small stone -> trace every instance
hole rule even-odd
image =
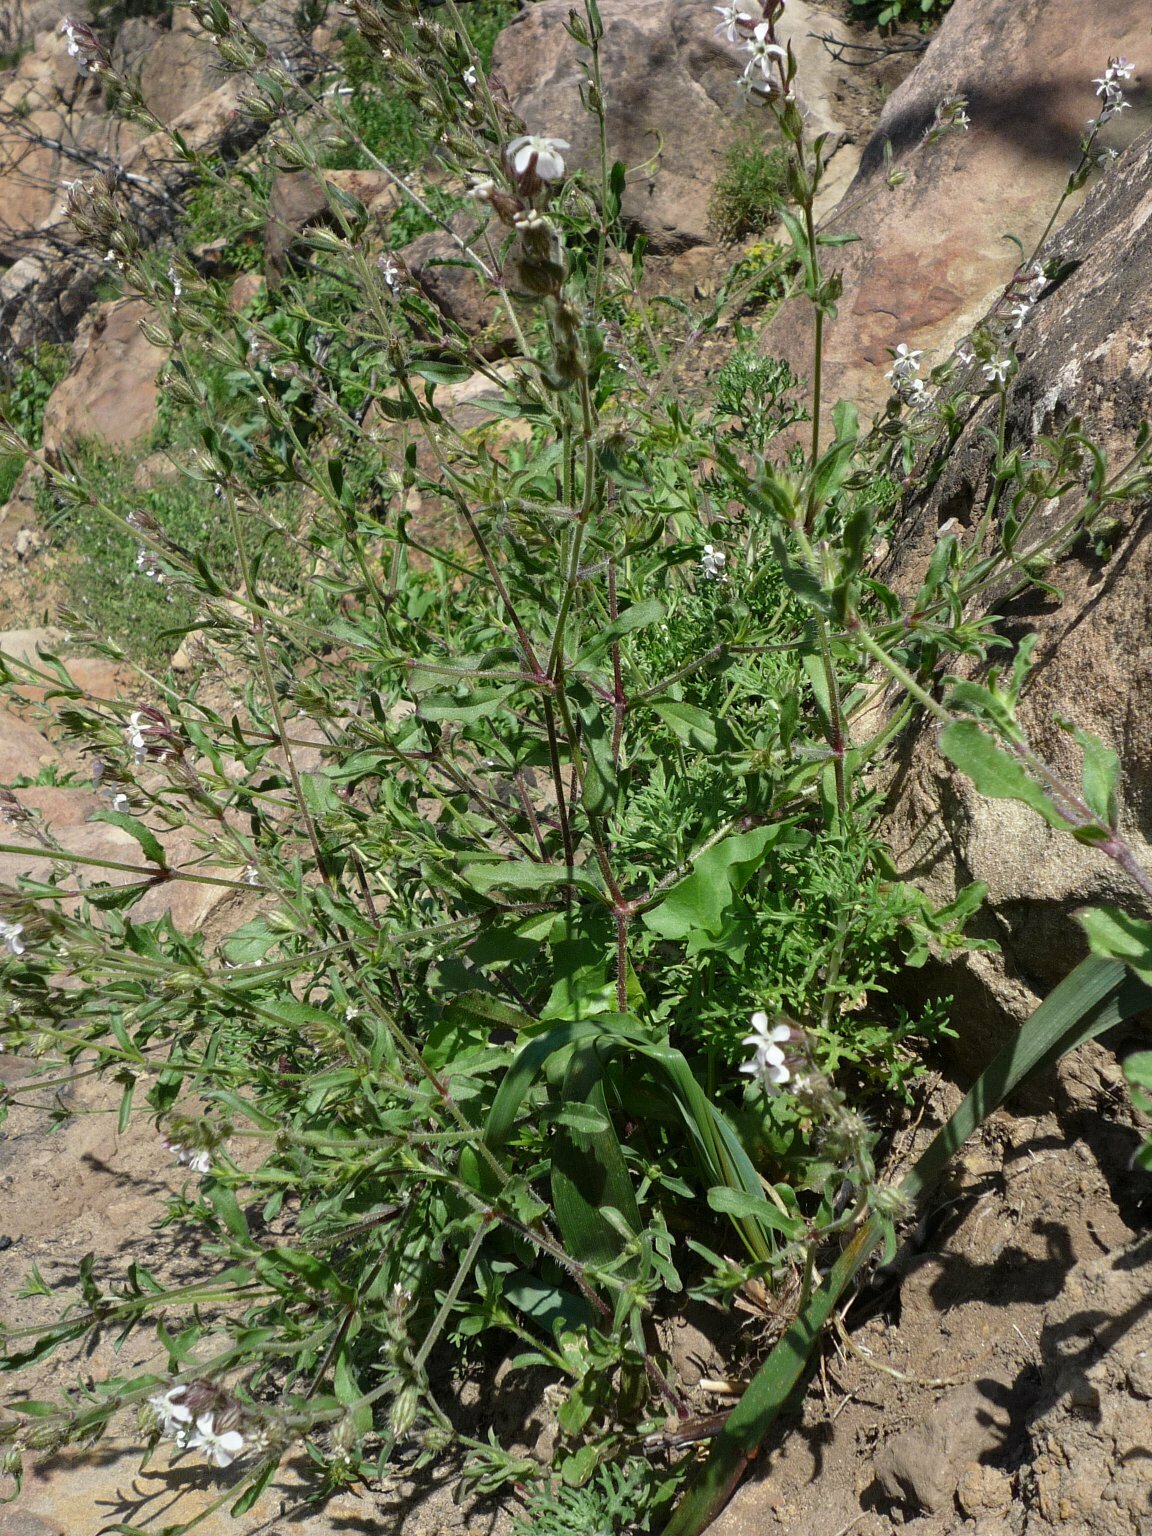
[[[1134,1395],[1142,1399],[1152,1399],[1152,1352],[1146,1350],[1140,1352],[1129,1365],[1127,1373],[1128,1387]]]
[[[993,1466],[977,1463],[971,1463],[964,1468],[957,1489],[957,1500],[963,1512],[972,1517],[1001,1510],[1009,1505],[1012,1497],[1011,1480],[1003,1470]]]

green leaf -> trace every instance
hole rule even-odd
[[[206,1198],[223,1224],[232,1235],[246,1244],[251,1240],[245,1217],[231,1190],[226,1185],[215,1181],[208,1189]]]
[[[802,1221],[789,1217],[764,1197],[725,1186],[718,1186],[709,1190],[707,1198],[710,1208],[720,1213],[745,1219],[754,1218],[765,1226],[781,1232],[790,1240],[794,1240],[803,1234],[804,1226]]]
[[[993,799],[1012,799],[1028,805],[1035,810],[1053,827],[1066,830],[1070,824],[1042,787],[1029,776],[1017,758],[1001,747],[974,721],[958,721],[947,726],[940,734],[940,747],[945,756],[971,779],[980,794]]]
[[[432,384],[450,384],[466,382],[472,376],[472,370],[465,365],[431,361],[423,361],[411,366],[410,372]],[[456,265],[457,263],[443,262],[436,265]]]
[[[505,1144],[511,1132],[521,1105],[544,1064],[554,1053],[595,1035],[599,1030],[602,1020],[562,1024],[527,1043],[513,1062],[498,1090],[486,1123],[484,1138],[490,1149],[497,1150]]]
[[[1133,917],[1117,908],[1089,908],[1076,913],[1077,920],[1085,930],[1092,953],[1102,958],[1122,961],[1143,980],[1152,985],[1152,922]]]
[[[655,712],[682,742],[698,750],[708,753],[715,752],[719,746],[721,727],[710,716],[696,706],[675,700],[657,700],[652,705]]]
[[[130,835],[140,846],[145,858],[162,868],[166,867],[166,859],[164,850],[153,832],[138,819],[124,813],[107,809],[95,812],[90,819],[115,825]]]
[[[583,648],[572,666],[579,667],[594,659],[626,635],[659,622],[666,616],[666,606],[654,598],[649,598],[635,604],[627,609],[614,621],[599,629]]]
[[[642,921],[649,930],[666,939],[683,940],[698,930],[713,936],[719,935],[725,914],[752,876],[763,864],[768,850],[781,838],[788,824],[777,823],[724,838],[700,855],[693,864],[692,872],[669,891],[662,901],[643,915]]]
[[[422,718],[433,721],[443,720],[470,723],[491,718],[513,690],[511,686],[494,689],[477,689],[469,692],[463,700],[451,694],[444,693],[427,695],[420,702],[416,713]]]
[[[236,1519],[249,1511],[267,1487],[279,1464],[279,1458],[274,1457],[264,1462],[245,1491],[229,1509],[230,1518]]]
[[[594,1322],[592,1309],[586,1300],[556,1286],[547,1284],[527,1271],[518,1270],[511,1273],[502,1284],[501,1293],[503,1300],[531,1319],[549,1333],[587,1328]]]
[[[559,1128],[552,1142],[551,1184],[554,1213],[566,1247],[582,1264],[608,1264],[619,1258],[627,1240],[605,1216],[609,1209],[620,1212],[626,1232],[634,1234],[642,1230],[641,1216],[614,1127],[609,1119],[603,1080],[604,1059],[592,1042],[574,1049],[565,1077],[561,1097],[567,1108],[579,1104],[597,1111],[603,1123],[601,1130],[589,1132]]]
[[[1061,721],[1083,750],[1082,782],[1084,798],[1092,812],[1109,828],[1115,829],[1118,813],[1117,794],[1120,772],[1120,760],[1118,754],[1094,735],[1074,725]]]
[[[594,875],[584,870],[562,866],[509,859],[494,861],[485,859],[462,864],[460,876],[464,883],[483,896],[497,889],[522,894],[539,895],[569,885],[585,894],[602,899],[604,894]]]

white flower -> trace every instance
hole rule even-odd
[[[165,1146],[175,1155],[178,1165],[188,1167],[190,1171],[204,1176],[211,1171],[212,1161],[210,1152],[206,1149],[194,1150],[179,1142],[165,1142]]]
[[[129,813],[131,803],[127,794],[123,792],[119,792],[114,795],[112,802],[112,811],[119,813]]]
[[[184,1405],[185,1388],[177,1386],[162,1395],[153,1396],[148,1400],[160,1421],[162,1434],[176,1439],[181,1446],[186,1445],[188,1436],[191,1432],[192,1418],[191,1410]]]
[[[214,1425],[214,1415],[210,1411],[196,1418],[195,1429],[186,1442],[188,1449],[201,1449],[217,1468],[226,1468],[244,1452],[244,1437],[238,1430],[228,1430],[221,1434],[216,1432]]]
[[[130,716],[125,732],[129,746],[133,749],[134,761],[138,766],[145,761],[147,753],[147,742],[145,733],[149,723],[146,716],[140,711],[133,711]]]
[[[260,883],[260,879],[258,867],[254,863],[250,863],[245,866],[243,874],[243,884],[253,887],[257,887]]]
[[[1033,307],[1032,301],[1026,297],[1021,297],[1012,304],[1009,312],[1013,322],[1011,329],[1020,330],[1025,322]]]
[[[469,65],[463,75],[463,82],[469,91],[474,90],[477,84],[477,72],[474,66]]]
[[[726,562],[726,555],[721,551],[717,551],[712,544],[706,544],[703,549],[700,564],[704,578],[708,580],[715,580],[722,575]]]
[[[98,73],[99,65],[98,60],[91,58],[86,38],[82,35],[90,30],[85,27],[79,27],[69,18],[63,18],[59,25],[59,33],[68,37],[67,51],[75,61],[77,73],[86,77],[91,70]]]
[[[1012,359],[1008,355],[993,360],[983,365],[982,370],[987,382],[1000,384],[1005,381],[1012,367]]]
[[[1105,74],[1092,82],[1097,86],[1097,95],[1109,98],[1120,93],[1117,81],[1130,79],[1136,66],[1122,57],[1109,59]]]
[[[157,557],[154,552],[142,547],[138,552],[135,563],[138,571],[147,578],[159,584],[163,584],[164,574]]]
[[[756,1078],[767,1093],[787,1083],[791,1075],[781,1045],[791,1038],[791,1028],[784,1023],[769,1028],[768,1014],[758,1009],[751,1018],[752,1033],[743,1039],[742,1044],[755,1048],[752,1060],[743,1064],[739,1070]]]
[[[514,217],[514,225],[516,229],[522,232],[542,231],[551,227],[546,217],[540,211],[531,209],[517,213]]]
[[[889,380],[910,379],[919,372],[922,350],[914,350],[904,343],[899,343],[893,353],[893,366],[884,376]]]
[[[170,265],[167,272],[168,278],[172,287],[173,297],[174,301],[179,301],[182,295],[182,285],[180,277],[178,273],[174,267]]]
[[[786,50],[771,40],[771,28],[768,22],[761,22],[753,30],[751,39],[744,44],[744,50],[750,53],[751,57],[745,68],[745,76],[752,75],[758,68],[765,81],[771,81],[772,60],[779,60],[781,69],[786,68],[787,58]]]
[[[399,286],[401,279],[401,270],[393,255],[389,253],[378,258],[378,264],[385,283],[390,290],[394,290]]]
[[[11,956],[18,956],[24,953],[26,947],[21,936],[24,931],[24,925],[20,923],[11,924],[5,921],[0,920],[0,941]]]
[[[737,3],[726,5],[717,5],[712,7],[721,17],[721,22],[715,29],[715,35],[723,35],[729,43],[735,43],[746,34],[740,24],[750,22],[751,18],[742,11]]]
[[[1099,114],[1095,121],[1101,125],[1105,124],[1121,112],[1129,108],[1130,104],[1124,97],[1117,87],[1112,86]]]
[[[545,181],[561,181],[565,174],[565,164],[561,151],[571,148],[569,142],[562,139],[536,135],[523,135],[513,140],[507,147],[506,154],[516,175],[523,176],[532,168],[539,179]]]
[[[467,190],[466,195],[479,202],[490,202],[497,189],[495,181],[489,177],[481,177],[473,180]]]

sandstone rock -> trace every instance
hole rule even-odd
[[[0,713],[0,785],[10,785],[19,777],[35,778],[44,767],[59,761],[59,754],[45,736],[31,724],[8,712]]]
[[[1084,1536],[1112,1536],[1119,1532],[1141,1532],[1147,1527],[1149,1506],[1146,1462],[1152,1439],[1152,1402],[1130,1386],[1129,1371],[1152,1347],[1152,1328],[1147,1305],[1149,1275],[1147,1245],[1138,1237],[1114,1253],[1074,1268],[1063,1291],[1046,1312],[1041,1342],[1043,1387],[1028,1422],[1030,1482],[1027,1536],[1046,1536],[1051,1525]]]
[[[42,650],[55,653],[64,639],[64,632],[52,626],[38,628],[14,629],[0,632],[0,654],[36,665],[40,662],[38,652]]]
[[[97,305],[77,342],[76,359],[68,376],[56,387],[44,411],[43,445],[50,453],[88,437],[97,437],[111,446],[129,447],[150,433],[156,419],[158,401],[157,372],[166,355],[144,338],[140,325],[153,312],[145,301],[133,298]]]
[[[737,83],[745,61],[737,46],[715,35],[716,12],[691,0],[604,0],[599,9],[606,29],[601,46],[601,67],[606,90],[609,158],[622,161],[630,172],[623,215],[650,238],[654,252],[668,253],[713,240],[708,214],[712,188],[744,108]],[[492,69],[531,132],[562,137],[572,142],[569,164],[596,171],[597,128],[579,100],[586,79],[579,50],[565,30],[570,0],[543,0],[524,9],[497,40]],[[790,39],[801,62],[800,91],[814,133],[840,134],[833,93],[836,67],[829,53],[813,38],[815,11],[803,0],[790,0],[779,34]]]
[[[948,770],[927,730],[901,752],[886,830],[901,870],[942,901],[974,877],[990,885],[983,932],[1001,942],[1004,956],[972,955],[929,965],[916,982],[926,994],[954,993],[962,1063],[975,1069],[1002,1040],[1005,1018],[1020,1021],[1087,950],[1072,912],[1092,902],[1130,902],[1134,887],[1115,865],[1010,801],[981,802],[965,778]],[[1057,433],[1078,417],[1117,469],[1129,458],[1147,401],[1152,357],[1152,255],[1146,232],[1152,213],[1152,137],[1150,132],[1129,149],[1092,192],[1052,246],[1055,258],[1080,263],[1066,281],[1042,299],[1020,334],[1021,367],[1007,394],[1008,447],[1035,452],[1039,435]],[[1145,491],[1114,509],[1120,525],[1112,559],[1098,557],[1085,540],[1048,575],[1062,597],[1026,594],[1011,601],[989,601],[1010,640],[1037,631],[1036,663],[1022,700],[1021,719],[1038,753],[1075,785],[1080,779],[1080,753],[1056,720],[1061,716],[1101,738],[1122,757],[1122,829],[1145,868],[1152,867],[1152,678],[1152,497]],[[986,434],[997,404],[988,400],[971,417],[932,488],[909,496],[893,536],[891,559],[882,576],[907,599],[917,588],[941,523],[956,518],[962,543],[971,540],[988,492],[990,459]],[[1043,513],[1045,532],[1082,505],[1084,489],[1080,483]]]
[[[1009,231],[1029,250],[1040,236],[1072,170],[1086,121],[1099,107],[1092,83],[1111,55],[1124,55],[1147,64],[1148,16],[1145,0],[1103,0],[1088,8],[1078,0],[1005,4],[1003,0],[956,0],[919,65],[889,98],[840,213],[827,223],[829,232],[858,234],[859,242],[824,254],[827,268],[841,271],[844,285],[837,319],[825,329],[824,397],[830,404],[843,397],[876,411],[888,398],[889,349],[904,341],[941,361],[1010,281],[1020,257],[1017,247],[1004,238]],[[811,376],[812,316],[806,303],[789,304],[763,334],[766,352],[786,357],[803,378]],[[1107,126],[1101,142],[1123,147],[1152,121],[1149,91],[1136,79],[1129,94],[1133,108]],[[927,146],[921,142],[939,100],[960,95],[968,99],[971,128]],[[889,140],[906,181],[891,191],[885,184],[884,146]]]
[[[167,26],[143,17],[130,17],[119,28],[113,53],[113,65],[138,84],[147,105],[162,121],[169,121],[191,110],[223,85],[226,77],[217,48],[187,10],[175,9]]]
[[[66,1536],[63,1527],[28,1513],[15,1510],[10,1510],[0,1516],[0,1536]]]
[[[447,321],[463,330],[474,341],[481,354],[494,358],[505,353],[514,345],[514,334],[500,299],[471,265],[458,244],[443,230],[435,230],[421,236],[397,253],[415,282]],[[454,232],[466,241],[477,228],[476,216],[461,214],[453,220]],[[489,256],[480,246],[486,260]]]

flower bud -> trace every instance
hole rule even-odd
[[[389,1417],[391,1430],[397,1440],[405,1435],[412,1427],[416,1419],[419,1402],[419,1397],[416,1385],[409,1383],[401,1388],[393,1402]]]

